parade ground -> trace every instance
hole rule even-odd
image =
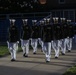
[[[0,60],[0,75],[62,75],[65,71],[66,73],[66,70],[70,68],[76,64],[76,46],[74,43],[73,48],[71,52],[66,52],[66,55],[61,55],[61,54],[60,52],[60,56],[57,60],[56,58],[55,60],[54,53],[53,49],[52,52],[51,61],[48,63],[47,64],[45,60],[45,56],[41,51],[41,49],[39,49],[37,50],[37,54],[34,55],[32,50],[30,50],[29,55],[29,56],[25,58],[24,56],[23,58],[22,52],[17,53],[17,60],[14,62],[9,61],[11,60],[10,55],[4,56],[6,57],[1,57]]]

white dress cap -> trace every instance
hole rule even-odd
[[[47,18],[48,23],[50,20],[50,18]]]
[[[44,21],[46,21],[46,18],[44,18]]]
[[[67,18],[60,18],[61,20],[65,20]]]
[[[55,17],[53,17],[53,20],[55,20]]]
[[[63,20],[64,22],[66,18],[62,18]]]
[[[29,20],[27,19],[23,19],[21,20],[27,22]]]
[[[71,22],[71,20],[67,20],[67,22]]]
[[[44,22],[45,21],[41,21],[39,22],[43,24]]]
[[[38,20],[33,20],[31,21],[36,23],[37,21]]]
[[[57,17],[54,19],[58,20],[60,18]]]
[[[27,20],[29,19],[25,19],[25,22],[29,21]]]
[[[9,19],[11,23],[12,21],[13,23],[17,20],[13,19]]]
[[[41,21],[41,23],[44,23],[44,21]]]

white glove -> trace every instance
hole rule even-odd
[[[53,41],[54,40],[50,41],[53,42]]]
[[[69,38],[68,36],[67,38]]]
[[[16,42],[19,43],[19,41]]]
[[[74,37],[73,38],[74,40]]]

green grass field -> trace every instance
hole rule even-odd
[[[4,56],[5,55],[9,54],[9,52],[7,46],[0,46],[0,57]]]
[[[9,51],[7,46],[0,46],[0,57],[4,56],[9,54]],[[19,45],[19,50],[17,51],[21,51],[21,47]]]
[[[76,75],[76,65],[66,71],[63,75]]]

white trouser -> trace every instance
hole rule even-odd
[[[71,50],[72,48],[72,38],[68,38],[68,42],[67,46],[68,50]]]
[[[61,47],[62,50],[61,44],[62,44],[61,40],[57,40],[56,42],[56,46],[57,48],[55,56],[58,57],[59,57],[59,52]]]
[[[37,44],[38,40],[39,39],[31,39],[31,45],[33,49],[33,52],[36,52],[37,50],[37,46],[38,42]]]
[[[58,41],[57,44],[57,56],[59,56],[59,51],[61,50],[62,53],[64,53],[63,48],[63,39],[59,39],[61,40],[56,40]]]
[[[54,49],[55,53],[55,57],[58,57],[59,55],[60,47],[62,52],[63,49],[62,44],[62,39],[60,40],[56,40],[52,41],[52,48]]]
[[[58,42],[59,41],[56,40],[52,41],[52,47],[55,52],[55,57],[58,57],[59,55],[59,47],[57,47],[58,43]]]
[[[11,54],[11,59],[16,59],[16,53],[18,49],[18,43],[17,42],[13,43],[7,42],[9,51]]]
[[[44,48],[43,46],[46,58],[47,61],[50,61],[51,55],[51,42],[47,42],[45,43],[44,41]]]
[[[66,37],[65,40],[64,38],[62,43],[63,47],[63,51],[62,51],[65,55],[66,49],[66,45],[67,47],[68,41]]]
[[[29,40],[22,40],[21,38],[21,47],[23,51],[23,55],[25,52],[27,56],[29,52]]]
[[[63,52],[63,48],[62,43],[63,43],[63,39],[61,39],[58,41],[59,45],[58,46],[60,50],[61,48],[61,52]]]
[[[64,39],[63,48],[63,53],[66,53],[66,49],[71,50],[72,46],[72,38],[66,38]]]
[[[41,46],[43,52],[43,42],[40,37],[39,39],[38,37],[39,43]]]

